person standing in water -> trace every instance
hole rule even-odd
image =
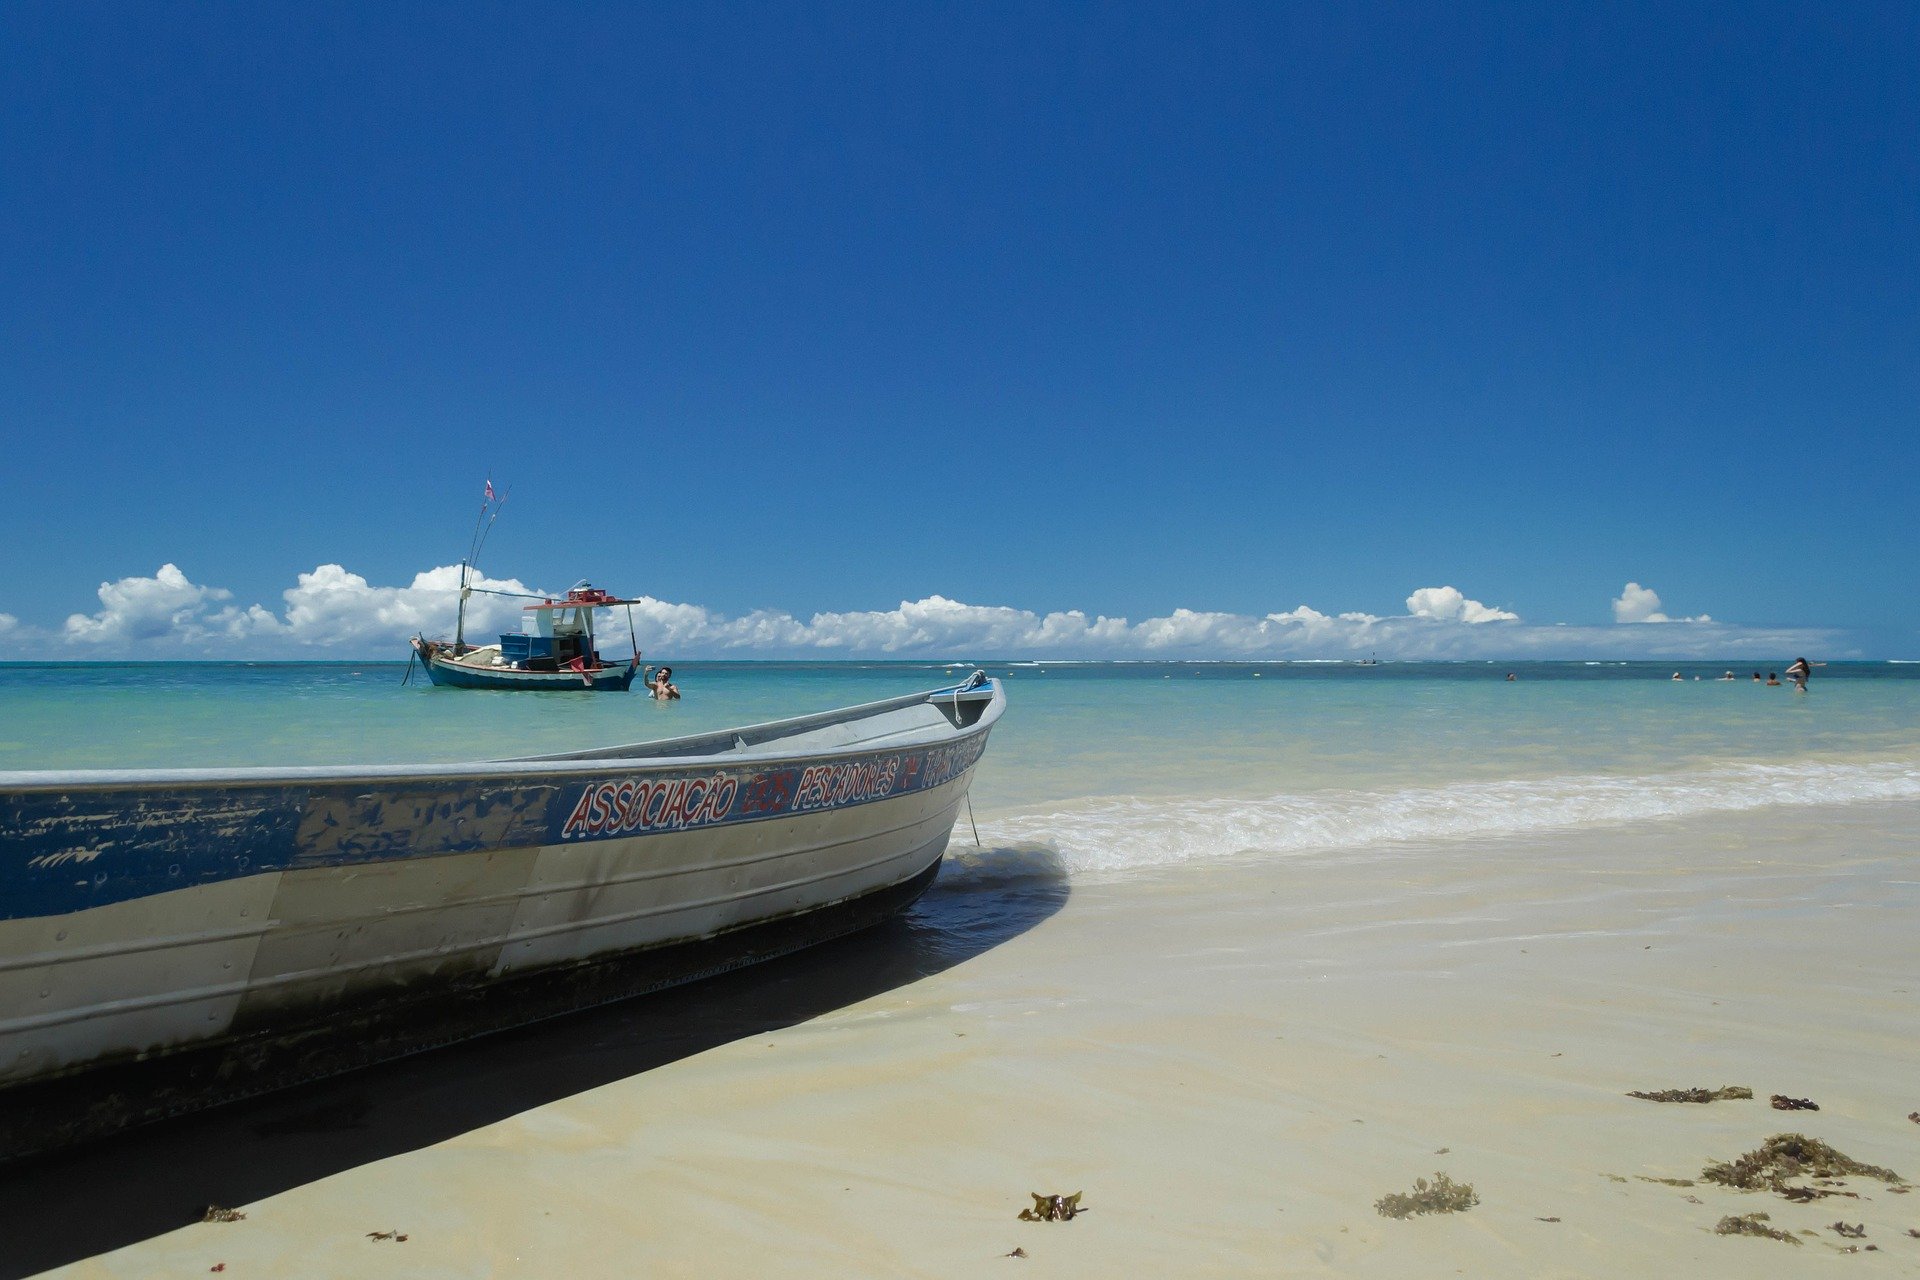
[[[1789,680],[1793,682],[1799,692],[1805,692],[1810,678],[1812,665],[1826,665],[1824,664],[1811,664],[1803,657],[1799,657],[1787,669],[1786,674]]]

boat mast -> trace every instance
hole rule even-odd
[[[461,565],[460,585],[454,650],[456,654],[464,652],[464,615],[471,592],[470,581],[480,551],[510,491],[504,489],[497,496],[490,479],[485,482],[483,502],[470,543],[468,555]]]

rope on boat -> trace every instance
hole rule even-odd
[[[960,711],[960,693],[981,688],[987,681],[986,673],[981,669],[976,669],[965,682],[954,690],[953,699],[953,710],[955,725],[959,727],[962,719]],[[971,804],[970,790],[965,797],[969,819],[976,847],[982,847]]]
[[[471,586],[463,589],[469,594],[477,592],[497,596],[547,601],[553,597],[536,593],[515,592]]]
[[[988,679],[984,670],[976,669],[965,682],[955,687],[951,696],[951,704],[953,720],[956,728],[961,727],[962,717],[960,710],[960,694],[982,687]]]

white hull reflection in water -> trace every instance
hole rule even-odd
[[[910,904],[933,879],[1004,696],[994,681],[982,680],[842,711],[658,743],[471,765],[0,774],[0,1149],[13,1156],[211,1101],[252,1093],[738,966],[864,927]]]

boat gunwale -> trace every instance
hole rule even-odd
[[[602,772],[604,768],[628,764],[659,768],[708,768],[869,754],[968,738],[987,731],[1004,711],[1006,698],[1000,681],[989,678],[982,685],[959,684],[816,713],[678,737],[563,753],[481,761],[378,765],[241,766],[186,769],[89,769],[0,771],[0,793],[127,787],[168,787],[269,786],[311,782],[320,783],[562,778]],[[780,742],[810,730],[864,720],[917,705],[975,703],[984,699],[989,704],[972,724],[918,727],[883,745],[849,743],[797,751],[780,749]],[[750,735],[762,740],[738,751],[734,744]],[[718,751],[694,751],[701,745],[719,746]]]

